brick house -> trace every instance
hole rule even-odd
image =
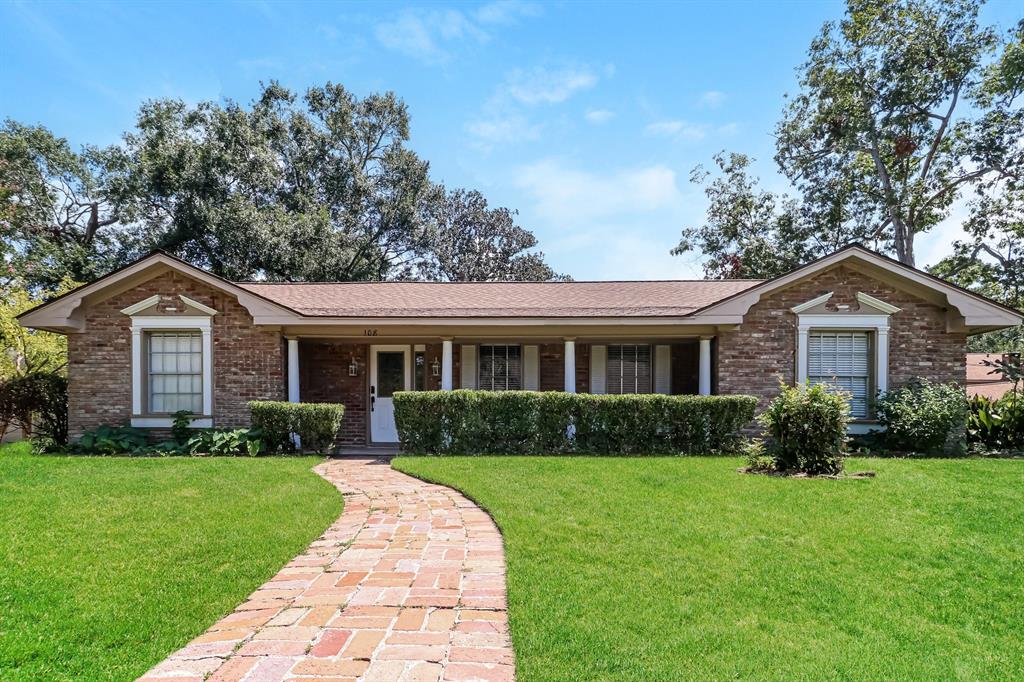
[[[390,395],[395,391],[457,388],[551,390],[599,393],[754,394],[765,403],[777,392],[779,382],[829,382],[850,391],[857,429],[871,426],[871,396],[917,377],[964,383],[966,336],[1022,323],[1022,314],[854,244],[777,279],[764,280],[525,283],[292,283],[229,282],[159,251],[20,316],[22,325],[68,335],[69,415],[71,438],[105,423],[164,429],[177,409],[192,410],[195,426],[243,427],[248,421],[247,400],[338,401],[347,406],[341,442],[351,445],[394,442],[396,436]]]

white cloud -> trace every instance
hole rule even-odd
[[[690,140],[700,140],[705,138],[707,134],[709,126],[706,124],[698,124],[683,120],[665,120],[652,123],[646,126],[645,131],[648,135],[662,136]]]
[[[514,114],[507,116],[498,115],[471,122],[466,127],[467,131],[477,139],[479,147],[485,150],[490,150],[496,144],[513,143],[536,139],[539,135],[541,126],[532,124],[523,116]]]
[[[516,184],[533,200],[537,214],[554,224],[566,226],[581,226],[598,219],[605,219],[619,215],[659,210],[678,204],[682,196],[677,185],[675,172],[662,164],[640,168],[620,170],[610,174],[602,175],[569,167],[556,159],[547,159],[520,168],[516,174]]]
[[[599,109],[595,110],[588,110],[583,117],[590,123],[598,125],[608,122],[615,117],[615,113],[609,110]]]
[[[729,122],[731,123],[724,124],[717,127],[716,132],[721,135],[728,136],[736,134],[739,130],[739,124],[734,122]]]
[[[479,8],[475,13],[476,20],[484,24],[511,24],[523,17],[537,17],[543,12],[539,4],[517,0],[497,0]]]
[[[711,108],[717,108],[725,101],[726,97],[724,92],[713,90],[702,93],[698,99],[698,105],[702,107]]]
[[[598,76],[590,69],[583,67],[566,67],[552,70],[540,66],[529,71],[518,70],[511,72],[503,88],[505,92],[514,99],[524,104],[531,105],[544,103],[551,104],[564,101],[578,91],[592,88],[598,81]]]
[[[425,11],[408,9],[402,11],[394,20],[380,23],[376,26],[375,33],[378,41],[385,47],[428,63],[438,63],[447,61],[451,56],[449,45],[465,39],[469,39],[481,43],[489,39],[489,35],[459,11],[450,9]]]

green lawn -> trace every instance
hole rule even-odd
[[[737,474],[738,458],[408,458],[395,460],[397,469],[462,490],[491,512],[503,531],[508,555],[511,624],[520,680],[833,679],[1024,679],[1024,460],[851,460],[850,469],[876,469],[874,480],[783,479]]]
[[[228,612],[322,532],[339,515],[343,500],[334,487],[310,471],[317,458],[226,459],[176,458],[155,459],[30,456],[23,445],[0,447],[0,680],[104,679],[132,680]]]

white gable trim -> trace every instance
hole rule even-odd
[[[850,246],[787,274],[748,289],[733,297],[700,310],[692,316],[695,321],[712,317],[742,316],[766,294],[785,287],[813,274],[850,260],[860,260],[870,265],[889,272],[896,276],[945,295],[948,304],[964,318],[966,326],[974,331],[985,331],[1019,325],[1024,321],[1024,316],[982,297],[939,280],[911,267],[894,262],[859,246]]]
[[[897,307],[859,291],[856,295],[858,302],[863,305],[873,308],[886,314],[892,314],[901,312],[901,309]]]
[[[120,311],[122,313],[130,316],[142,311],[157,304],[160,299],[160,295],[154,295],[129,306],[128,306]]]
[[[823,304],[830,300],[834,292],[829,292],[827,293],[793,307],[790,310],[794,313],[798,314],[810,309],[821,304]]]
[[[179,298],[188,306],[212,316],[217,314],[216,310],[182,294],[179,294]]]

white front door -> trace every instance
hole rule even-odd
[[[406,345],[375,345],[370,347],[370,433],[371,441],[377,443],[395,443],[399,441],[395,422],[392,396],[396,391],[410,390],[411,386],[410,347]]]

